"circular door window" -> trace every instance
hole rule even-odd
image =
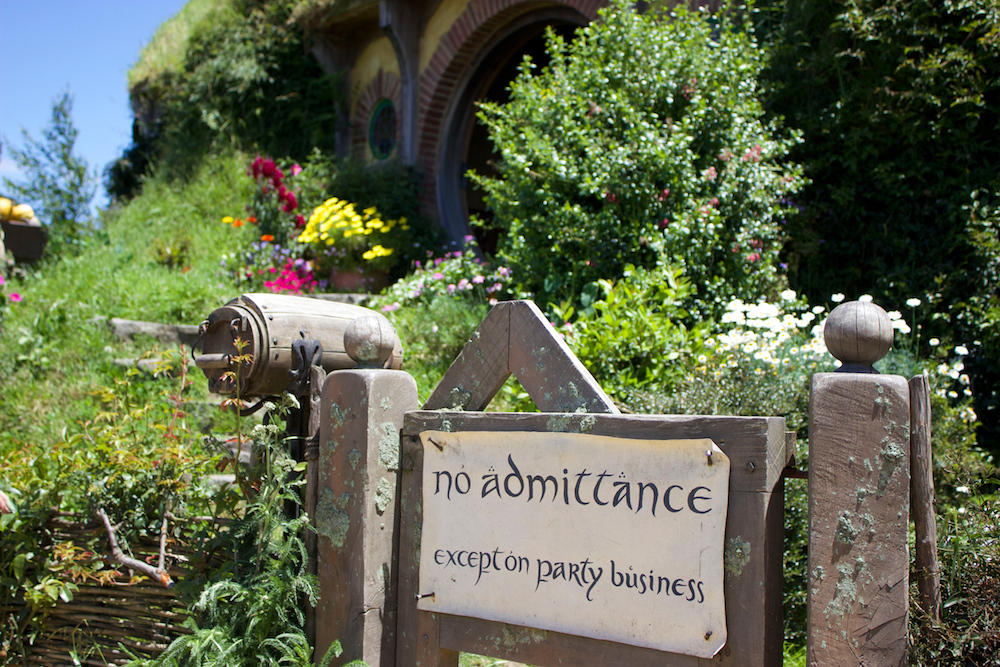
[[[396,126],[396,113],[393,103],[389,100],[383,99],[376,106],[372,114],[369,129],[369,144],[373,157],[378,160],[383,160],[389,157],[395,149],[397,141]]]

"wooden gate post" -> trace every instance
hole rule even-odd
[[[830,314],[825,331],[827,349],[844,364],[838,372],[813,375],[810,405],[809,500],[808,665],[866,665],[894,666],[907,664],[909,471],[909,388],[906,378],[876,374],[871,365],[888,353],[894,333],[885,311],[871,303],[850,302],[839,306]]]
[[[358,364],[358,369],[331,372],[323,386],[317,472],[312,478],[316,487],[308,494],[316,508],[310,512],[317,535],[316,563],[321,597],[316,610],[316,662],[320,660],[334,640],[342,643],[345,660],[363,659],[370,667],[394,665],[396,636],[399,469],[399,442],[404,413],[418,408],[416,383],[407,372],[382,369],[397,341],[396,335],[382,318],[361,317],[345,331],[345,350]]]

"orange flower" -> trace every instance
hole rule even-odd
[[[241,219],[235,219],[232,224],[234,228],[242,227],[244,225],[244,221]]]
[[[247,218],[247,222],[249,222],[255,224],[259,221],[254,216],[250,216]]]
[[[261,241],[266,242],[270,242],[274,241],[274,236],[270,234],[265,234],[261,236]]]

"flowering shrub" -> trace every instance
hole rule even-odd
[[[405,306],[432,303],[436,298],[445,296],[459,298],[468,301],[492,305],[511,296],[512,271],[504,266],[493,267],[479,259],[471,248],[473,237],[466,236],[466,250],[453,252],[438,258],[429,257],[425,262],[416,261],[414,269],[409,275],[386,290],[375,302],[383,312],[390,312]]]
[[[384,313],[391,320],[404,344],[408,371],[415,377],[421,396],[428,396],[449,366],[462,349],[475,329],[485,319],[490,307],[498,301],[509,298],[512,280],[511,270],[502,266],[494,267],[480,260],[471,249],[472,238],[467,236],[465,252],[456,251],[439,258],[428,258],[416,263],[413,271],[370,302],[369,307]],[[503,391],[509,394],[512,390],[505,387]]]
[[[334,197],[315,208],[297,241],[309,247],[318,271],[333,271],[388,272],[399,258],[394,249],[406,241],[405,234],[410,228],[405,217],[398,220],[383,220],[375,207],[369,207],[359,213],[354,204]]]
[[[259,241],[251,242],[246,249],[232,254],[223,254],[219,265],[243,291],[252,292],[265,290],[295,294],[321,291],[326,288],[326,281],[315,280],[311,263],[301,258],[297,248],[281,246],[263,235]]]
[[[287,243],[294,229],[299,229],[305,224],[304,217],[298,212],[299,204],[296,192],[289,188],[285,181],[285,174],[272,158],[262,158],[259,154],[251,163],[249,173],[257,184],[254,199],[248,207],[251,216],[259,225],[262,235],[270,236],[279,243]],[[289,176],[293,178],[302,173],[302,167],[294,163],[289,169]]]
[[[505,229],[498,252],[517,273],[520,284],[542,304],[578,299],[585,285],[601,279],[618,280],[630,265],[647,268],[666,263],[680,267],[694,288],[687,298],[688,309],[712,316],[734,297],[755,300],[780,290],[778,254],[783,243],[782,224],[794,207],[787,197],[803,184],[800,169],[784,159],[795,138],[783,137],[775,123],[765,121],[755,84],[762,62],[751,33],[738,24],[739,12],[723,9],[713,17],[678,6],[669,15],[658,9],[639,15],[629,2],[617,1],[569,45],[554,35],[549,38],[550,65],[533,77],[528,65],[512,85],[509,104],[482,104],[482,114],[500,157],[497,178],[473,176],[485,193],[496,224]]]

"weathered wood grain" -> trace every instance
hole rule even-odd
[[[536,665],[653,665],[677,667],[714,664],[748,666],[781,665],[782,637],[781,594],[783,533],[783,484],[780,475],[792,452],[787,451],[783,418],[706,417],[641,415],[515,413],[500,414],[418,411],[405,415],[401,454],[404,479],[401,550],[399,665],[453,665],[459,651],[473,652]],[[653,439],[712,438],[731,459],[730,499],[726,530],[726,567],[725,584],[728,643],[715,658],[706,660],[615,643],[470,618],[417,611],[415,595],[430,591],[419,591],[419,547],[423,453],[418,434],[423,430],[464,431],[540,431],[579,432],[630,438]]]
[[[423,450],[418,437],[403,435],[401,439],[402,453],[399,544],[399,577],[398,592],[399,612],[397,628],[396,667],[457,667],[459,654],[456,650],[442,649],[440,643],[440,615],[417,611],[417,596],[421,593],[419,589],[419,569],[422,517],[422,482]]]
[[[907,663],[909,467],[909,387],[903,377],[849,373],[826,373],[813,376],[810,410],[809,473],[809,521],[808,658],[810,665],[903,665]]]
[[[560,412],[584,411],[617,414],[619,410],[593,377],[559,337],[536,306],[530,300],[498,303],[478,328],[424,405],[425,410],[443,409],[481,411],[488,405],[510,375],[514,374],[541,410]]]
[[[318,449],[316,507],[312,519],[317,532],[317,569],[320,591],[316,629],[316,654],[322,656],[335,639],[342,643],[347,660],[361,659],[373,667],[394,665],[396,646],[398,546],[399,436],[404,413],[417,407],[416,383],[410,375],[405,372],[373,369],[331,372],[324,385],[321,408],[324,416]]]
[[[911,426],[910,438],[912,475],[910,488],[912,511],[915,530],[915,563],[922,608],[933,625],[940,624],[941,591],[940,586],[941,575],[937,551],[937,535],[934,508],[934,489],[933,485],[930,390],[928,378],[924,375],[913,377],[909,382]]]

